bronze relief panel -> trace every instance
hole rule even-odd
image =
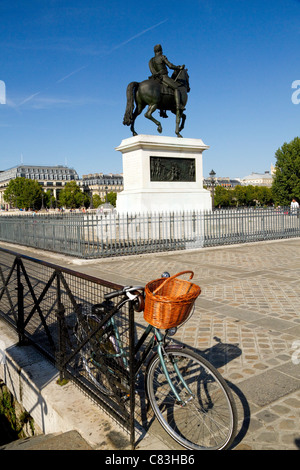
[[[169,182],[173,181],[182,182],[196,182],[195,159],[189,158],[156,157],[150,156],[150,181],[157,182]]]

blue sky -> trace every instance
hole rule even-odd
[[[76,169],[79,175],[97,172],[122,172],[122,156],[115,149],[123,139],[131,137],[130,129],[122,124],[126,103],[126,87],[130,81],[142,81],[149,76],[148,60],[153,56],[153,45],[160,43],[166,56],[176,65],[186,64],[189,71],[191,90],[186,110],[187,118],[182,137],[202,139],[211,148],[203,154],[204,176],[213,168],[218,176],[243,177],[253,172],[262,173],[275,163],[275,150],[299,135],[300,105],[292,102],[293,82],[300,79],[299,56],[300,26],[300,0],[190,0],[186,2],[174,0],[152,1],[118,0],[103,1],[51,0],[0,0],[0,38],[1,56],[0,79],[6,84],[6,104],[0,104],[0,169],[6,169],[21,163],[43,165],[67,165]],[[156,126],[142,115],[136,120],[136,129],[139,133],[157,135]],[[162,120],[163,135],[174,136],[175,118],[171,113],[168,119]]]

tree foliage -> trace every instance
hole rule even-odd
[[[42,200],[42,189],[37,181],[21,177],[17,177],[9,182],[8,186],[4,193],[4,200],[16,208],[32,209],[36,210],[41,208]]]
[[[232,191],[231,191],[227,189],[222,186],[216,186],[215,188],[214,203],[216,207],[229,207],[232,203]]]
[[[244,206],[269,205],[273,203],[272,189],[267,187],[254,186],[250,185],[246,186],[237,185],[234,189],[228,189],[221,186],[216,186],[215,189],[215,198],[214,196],[215,207],[223,207],[221,208],[236,206]]]
[[[103,202],[101,199],[101,198],[98,194],[94,194],[92,197],[93,201],[93,207],[96,208],[100,206],[100,205],[104,203]]]
[[[115,207],[116,207],[116,205],[117,193],[113,192],[109,192],[107,195],[107,199],[108,203],[109,203]]]
[[[59,202],[60,206],[67,208],[73,209],[89,205],[89,199],[86,194],[82,192],[80,188],[75,181],[69,181],[64,187],[61,191],[59,195]]]
[[[282,147],[277,150],[275,154],[277,160],[275,166],[275,175],[272,187],[275,203],[282,205],[289,205],[292,199],[294,198],[300,201],[300,138],[296,137],[294,140],[288,143],[284,143]]]
[[[106,202],[106,198],[105,196],[102,200],[98,194],[94,194],[93,197],[93,207],[96,208],[105,203]],[[108,194],[107,192],[107,202],[111,204],[115,207],[116,207],[116,205],[117,193],[113,192],[109,192]]]

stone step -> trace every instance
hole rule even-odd
[[[93,450],[92,448],[83,438],[78,432],[73,430],[63,433],[56,433],[44,435],[40,435],[17,440],[5,445],[0,447],[0,450]]]

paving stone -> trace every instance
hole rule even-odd
[[[261,420],[267,423],[273,422],[274,420],[278,419],[278,415],[277,415],[273,413],[268,410],[264,410],[261,412],[256,414],[256,417]]]
[[[266,431],[257,435],[257,440],[258,440],[264,443],[271,444],[277,444],[279,441],[279,436],[275,433],[272,431],[268,432]],[[273,448],[274,450],[274,447]]]
[[[285,416],[289,411],[289,407],[288,406],[284,406],[279,404],[280,405],[276,405],[272,406],[272,411],[273,411],[278,415],[280,416],[281,415]]]
[[[277,399],[289,394],[299,389],[300,385],[300,382],[292,377],[287,376],[275,370],[269,370],[258,375],[254,378],[248,379],[239,384],[239,386],[245,395],[247,395],[248,399],[260,406],[264,406],[273,402]]]
[[[123,284],[141,284],[157,278],[162,271],[168,270],[172,274],[190,268],[195,272],[194,281],[201,286],[202,292],[196,303],[194,315],[184,327],[180,328],[173,340],[187,344],[211,360],[232,384],[239,412],[239,422],[242,427],[240,434],[241,439],[236,446],[236,450],[261,450],[300,449],[300,365],[292,362],[293,344],[300,338],[300,285],[298,281],[300,273],[300,238],[294,239],[186,251],[133,256],[99,260],[79,260],[24,248],[23,252],[37,258],[53,261],[55,256],[58,264],[89,274],[101,277],[106,280]],[[151,447],[151,439],[140,441],[144,448]],[[153,428],[155,435],[159,435],[160,427],[156,422]],[[9,248],[18,251],[15,246]]]
[[[70,432],[36,436],[30,438],[20,439],[1,447],[0,450],[11,450],[15,451],[19,450],[23,451],[28,450],[93,450],[91,446],[87,443],[77,431],[68,431]]]
[[[289,398],[285,400],[284,403],[290,407],[295,408],[300,408],[300,400],[298,400],[295,398]]]
[[[290,419],[284,419],[286,420],[282,420],[279,425],[279,429],[282,430],[286,431],[287,430],[291,430],[295,429],[296,425],[294,420]]]

